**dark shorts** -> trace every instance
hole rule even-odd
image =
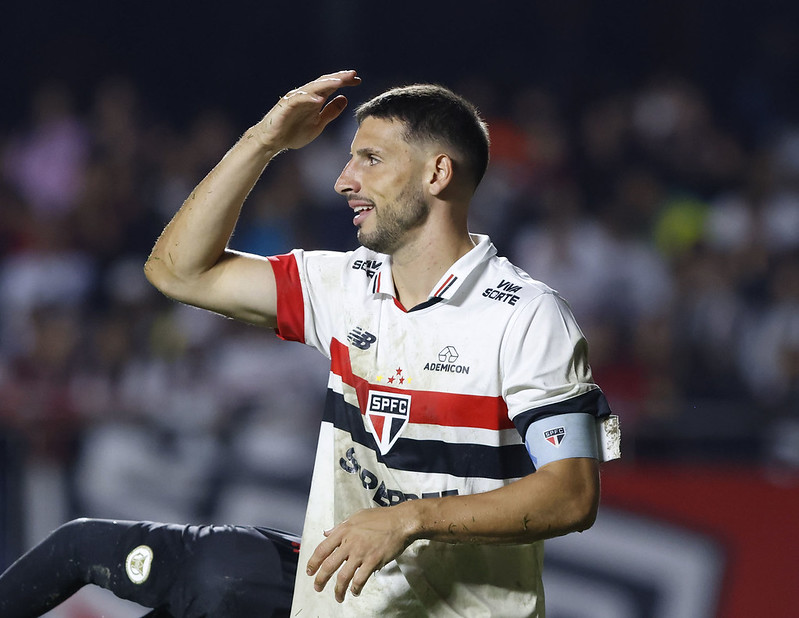
[[[243,526],[200,526],[100,520],[82,520],[86,528],[80,534],[95,535],[97,543],[105,543],[106,548],[113,551],[113,566],[99,561],[90,578],[97,584],[112,590],[116,595],[154,609],[152,616],[172,616],[176,618],[289,616],[299,551],[298,536],[267,528]]]

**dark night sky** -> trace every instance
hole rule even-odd
[[[504,87],[541,82],[575,105],[585,98],[608,88],[632,87],[659,71],[673,71],[701,83],[716,103],[722,105],[752,84],[765,91],[785,115],[796,115],[799,64],[799,3],[780,0],[736,2],[732,0],[603,0],[494,1],[490,3],[409,0],[395,3],[307,0],[280,3],[249,0],[178,2],[33,0],[8,4],[0,21],[1,122],[6,128],[22,120],[32,89],[45,78],[63,78],[81,98],[106,76],[121,74],[133,77],[154,109],[176,118],[207,105],[217,105],[251,118],[265,110],[276,95],[325,71],[357,67],[369,86],[364,97],[392,82],[434,80],[452,85],[466,76],[481,75]]]

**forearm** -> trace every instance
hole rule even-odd
[[[145,266],[145,273],[149,281],[163,293],[177,300],[258,325],[275,328],[277,321],[277,286],[271,264],[267,258],[228,250],[228,243],[237,223],[244,201],[272,158],[282,150],[301,148],[318,136],[328,123],[337,117],[346,106],[346,99],[342,94],[329,99],[340,87],[357,85],[360,81],[354,71],[344,71],[323,76],[283,96],[262,119],[247,132],[193,191],[159,237]]]
[[[157,240],[145,267],[149,279],[158,287],[167,286],[169,279],[189,280],[206,272],[222,260],[239,217],[242,205],[269,162],[280,151],[273,147],[265,146],[256,135],[258,128],[257,124],[245,134],[191,193]]]
[[[391,507],[363,509],[325,533],[325,539],[316,547],[307,564],[307,574],[314,577],[314,588],[320,592],[338,569],[335,592],[337,600],[342,601],[351,581],[353,594],[358,594],[372,573],[394,559],[416,540],[424,539],[453,543],[528,543],[589,528],[595,519],[599,500],[599,480],[598,461],[587,458],[571,458],[550,463],[524,478],[499,489],[479,494],[412,500]]]
[[[426,539],[443,542],[502,543],[526,543],[589,528],[595,519],[599,500],[598,463],[592,459],[573,459],[553,463],[537,472],[497,490],[479,494],[412,501],[398,506],[407,509],[404,518],[411,540]],[[577,471],[572,474],[563,474],[567,470]]]

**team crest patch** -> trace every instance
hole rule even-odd
[[[411,403],[411,396],[405,394],[370,391],[365,415],[367,426],[374,436],[380,451],[384,455],[389,452],[408,423]]]
[[[565,427],[557,427],[559,428],[550,429],[543,432],[543,435],[546,441],[556,447],[559,447],[563,440],[565,436]]]
[[[126,558],[125,565],[126,572],[130,580],[135,584],[142,584],[148,579],[150,572],[154,555],[152,549],[146,545],[140,545],[131,551]]]

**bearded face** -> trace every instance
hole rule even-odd
[[[355,215],[352,222],[358,227],[358,240],[364,246],[380,253],[393,254],[405,244],[410,234],[425,223],[430,213],[430,205],[422,188],[422,176],[425,166],[425,152],[417,145],[412,145],[404,138],[401,123],[377,118],[366,118],[359,127],[352,144],[352,156],[336,182],[336,191],[345,196]]]
[[[409,232],[422,225],[426,221],[430,211],[430,207],[420,189],[410,180],[402,189],[394,200],[375,205],[369,217],[359,227],[357,235],[359,241],[363,246],[379,253],[392,254],[403,245],[406,237]]]

